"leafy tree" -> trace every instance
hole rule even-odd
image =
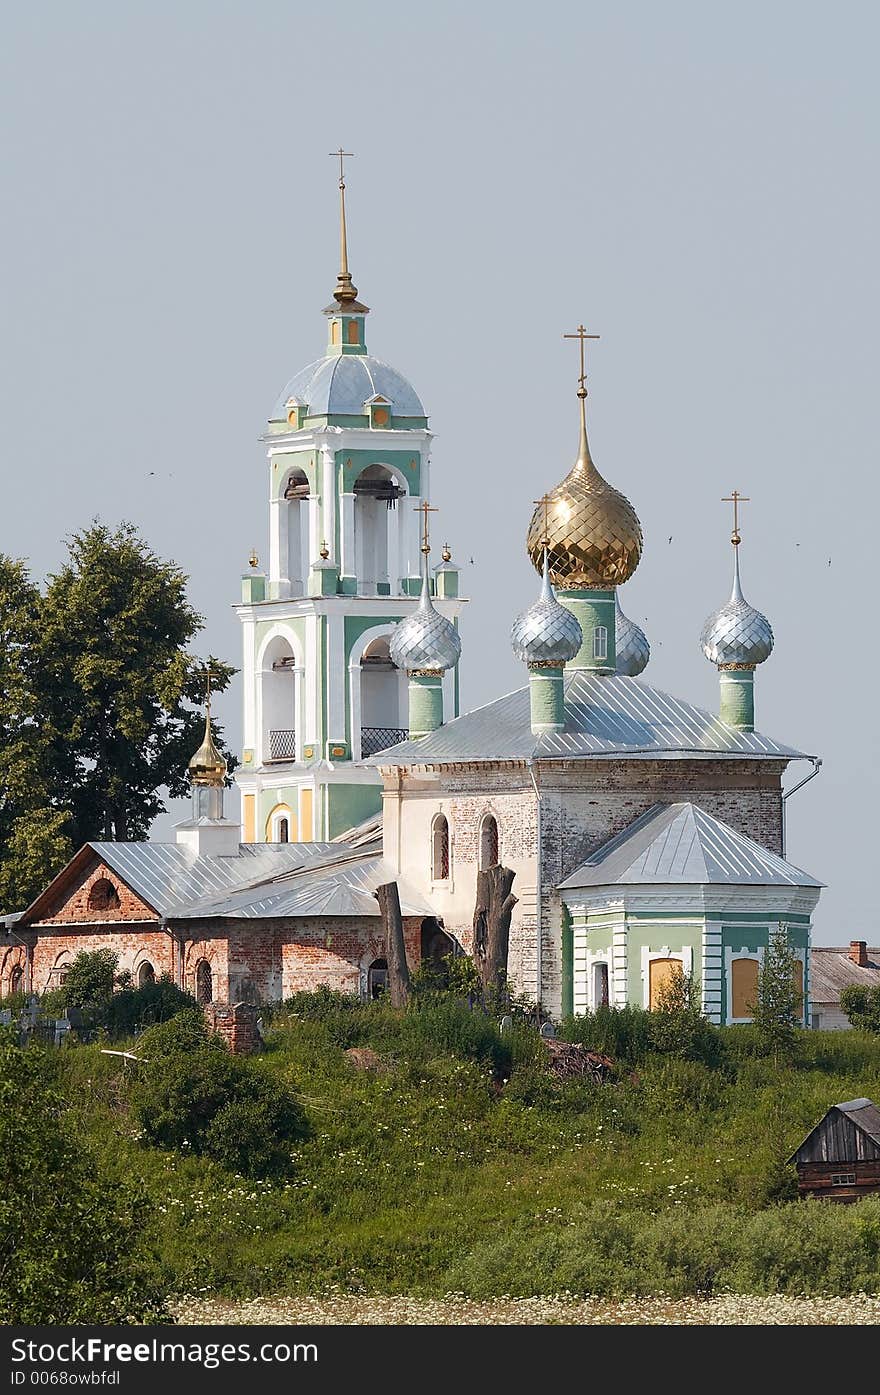
[[[83,951],[77,954],[70,967],[63,988],[65,1000],[68,1006],[78,1008],[92,1024],[96,1025],[104,1018],[113,996],[119,956],[108,947],[93,951]]]
[[[798,961],[791,948],[787,929],[780,924],[771,932],[767,950],[758,974],[756,1001],[750,1007],[763,1051],[772,1055],[776,1065],[780,1059],[792,1059],[797,1045],[797,1030],[802,1020],[803,996],[797,985],[795,977]]]
[[[650,1015],[650,1034],[652,1047],[660,1053],[683,1059],[711,1062],[717,1057],[719,1042],[718,1033],[702,1013],[700,984],[693,973],[685,974],[681,965],[676,963],[659,991],[656,1005]]]
[[[22,909],[66,862],[71,852],[69,813],[53,801],[51,748],[46,735],[39,693],[39,671],[36,659],[36,642],[40,627],[41,597],[23,562],[0,556],[0,748],[4,754],[0,769],[0,910]]]
[[[40,685],[38,694],[49,740],[51,768],[72,814],[72,841],[77,845],[94,838],[125,840],[145,838],[152,820],[165,809],[159,791],[165,786],[174,798],[187,793],[187,763],[201,737],[203,717],[185,703],[201,704],[204,692],[203,665],[197,665],[186,649],[204,622],[185,598],[187,577],[176,564],[160,560],[130,522],[113,530],[97,521],[69,539],[69,561],[48,582],[35,644]],[[210,656],[213,689],[223,691],[235,670]]]
[[[158,1270],[147,1240],[150,1232],[148,1204],[128,1187],[101,1176],[64,1121],[68,1105],[56,1085],[51,1054],[34,1047],[21,1050],[7,1033],[0,1038],[0,1168],[9,1182],[0,1193],[0,1323],[22,1325],[101,1324],[169,1321]]]
[[[843,989],[840,996],[841,1007],[854,1028],[874,1033],[880,1033],[880,985],[867,987],[856,985],[850,985]]]
[[[121,974],[116,978],[121,990],[114,993],[104,1014],[104,1022],[111,1034],[115,1036],[131,1035],[137,1028],[167,1021],[182,1011],[196,1007],[194,996],[176,986],[169,974],[163,974],[157,981],[144,984],[138,988],[134,988],[129,981],[123,985]]]

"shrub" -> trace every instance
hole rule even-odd
[[[880,1033],[880,985],[865,987],[857,985],[849,985],[842,990],[840,997],[841,1006],[852,1026],[858,1029],[874,1033]]]
[[[565,1018],[560,1027],[560,1034],[565,1040],[583,1043],[592,1050],[608,1055],[621,1065],[635,1066],[640,1063],[652,1048],[651,1014],[641,1008],[629,1005],[618,1007],[604,1005],[581,1016]]]
[[[166,1021],[185,1009],[191,1009],[197,1006],[192,995],[178,987],[167,973],[157,981],[145,984],[139,988],[129,988],[115,993],[105,1009],[104,1022],[113,1037],[131,1036],[139,1029],[149,1025]]]
[[[7,1184],[0,1195],[0,1231],[6,1256],[0,1288],[0,1323],[21,1325],[100,1324],[170,1321],[154,1256],[148,1247],[151,1215],[148,1203],[128,1186],[103,1177],[64,1124],[69,1105],[56,1086],[56,1057],[33,1046],[21,1049],[6,1035],[0,1042],[0,1162]]]
[[[143,1033],[139,1046],[142,1076],[132,1093],[132,1105],[145,1142],[162,1149],[185,1151],[211,1157],[222,1165],[251,1176],[279,1175],[291,1169],[290,1143],[306,1135],[305,1117],[293,1094],[284,1083],[261,1073],[253,1063],[230,1055],[219,1037],[209,1034],[200,1009],[186,1010]]]

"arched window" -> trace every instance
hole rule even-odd
[[[101,910],[118,909],[120,905],[120,899],[117,889],[109,879],[102,877],[95,881],[90,890],[88,901],[88,907],[92,910]]]
[[[440,814],[435,817],[432,827],[432,878],[435,882],[448,880],[450,872],[450,842],[448,821],[444,815]]]
[[[732,960],[731,969],[731,1015],[733,1019],[750,1019],[753,1015],[754,1007],[757,997],[759,965],[757,958],[741,958]]]
[[[260,677],[261,688],[260,703],[262,714],[262,748],[263,762],[295,762],[297,756],[296,723],[300,678],[296,670],[296,658],[291,644],[284,635],[276,635],[268,644],[263,654]]]
[[[355,562],[359,584],[359,595],[396,594],[399,589],[402,560],[402,530],[409,525],[406,511],[396,509],[397,501],[406,496],[406,490],[398,484],[392,472],[382,464],[375,463],[366,467],[353,483]]]
[[[286,484],[283,497],[286,502],[287,562],[286,569],[292,596],[303,596],[306,592],[310,563],[309,538],[309,504],[310,488],[307,476],[300,468],[292,471]]]
[[[147,961],[143,961],[138,969],[137,976],[137,987],[142,988],[155,982],[155,971],[153,965]]]
[[[649,1008],[654,1011],[658,1006],[664,989],[670,986],[673,981],[683,970],[680,958],[675,957],[654,959],[649,962]]]
[[[480,871],[497,865],[499,861],[499,838],[497,821],[494,816],[488,814],[483,817],[480,828],[479,863]]]
[[[197,964],[195,979],[196,993],[195,995],[198,1003],[203,1005],[212,1002],[213,995],[212,972],[210,964],[207,960],[203,959]]]
[[[10,978],[10,993],[15,994],[22,990],[24,975],[24,971],[21,965],[17,965],[13,967]]]
[[[609,999],[609,986],[608,963],[600,962],[593,965],[593,1005],[594,1011],[597,1007],[608,1005]]]
[[[347,332],[347,343],[354,345],[359,344],[359,325],[357,319],[352,319],[348,321]]]
[[[407,738],[408,700],[405,674],[395,666],[390,657],[390,640],[388,635],[376,637],[365,649],[360,660],[360,686],[361,758],[365,759]]]
[[[383,957],[373,961],[368,970],[367,977],[367,996],[370,1001],[378,999],[387,990],[388,980],[388,969],[387,962]]]
[[[285,843],[289,842],[289,821],[285,816],[279,819],[278,830],[278,842]]]
[[[593,633],[593,658],[596,660],[605,660],[607,657],[607,644],[608,634],[606,626],[595,626]]]

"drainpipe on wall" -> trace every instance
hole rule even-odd
[[[537,852],[536,894],[536,994],[538,1027],[540,1030],[543,985],[542,980],[542,830],[542,815],[541,796],[534,772],[534,761],[528,761],[528,768],[536,798],[536,830]]]
[[[782,856],[786,857],[786,801],[817,775],[822,765],[822,759],[815,757],[810,757],[813,764],[813,770],[788,791],[782,794],[781,805],[782,814],[781,827]]]

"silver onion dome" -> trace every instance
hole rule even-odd
[[[511,642],[516,658],[530,665],[562,666],[576,655],[581,646],[583,638],[581,627],[575,615],[557,601],[550,582],[547,550],[545,547],[541,591],[538,599],[517,617],[511,631]]]
[[[624,614],[615,590],[615,620],[616,674],[625,676],[634,677],[640,674],[646,667],[650,657],[650,647],[644,631]]]
[[[391,659],[396,666],[408,672],[440,672],[453,668],[461,654],[461,640],[454,625],[435,610],[430,594],[427,571],[424,576],[418,608],[395,627],[389,646]]]
[[[731,596],[727,603],[708,617],[703,627],[700,642],[706,657],[719,667],[735,666],[752,667],[766,660],[772,651],[774,643],[772,628],[767,618],[745,600],[741,589],[737,546],[735,550],[734,580]]]

